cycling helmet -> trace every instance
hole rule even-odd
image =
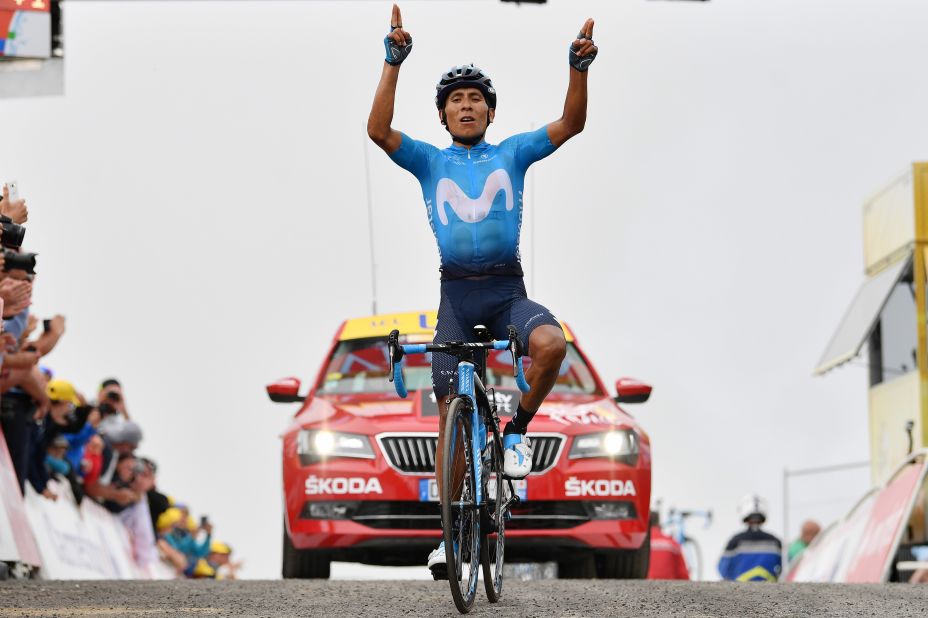
[[[761,523],[765,521],[767,517],[768,507],[766,500],[755,494],[748,494],[743,497],[739,503],[738,511],[742,521],[748,522],[749,519],[760,520]]]
[[[472,64],[453,67],[444,73],[436,86],[436,105],[439,110],[443,110],[447,98],[452,91],[460,88],[473,87],[481,90],[490,109],[496,109],[496,91],[493,86],[491,79],[484,71]]]

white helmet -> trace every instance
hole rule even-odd
[[[755,494],[747,494],[740,500],[738,510],[739,515],[743,521],[747,521],[751,516],[759,516],[762,521],[766,521],[768,509],[766,500]]]

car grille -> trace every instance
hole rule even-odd
[[[433,474],[435,469],[435,455],[437,443],[437,436],[430,434],[408,434],[404,435],[386,435],[379,438],[381,449],[392,467],[406,474]],[[541,474],[555,465],[565,438],[555,435],[538,435],[528,434],[532,440],[534,452],[532,474]]]
[[[437,441],[437,436],[421,434],[419,435],[387,436],[380,439],[381,448],[389,462],[393,467],[404,473],[420,474],[424,473],[431,474],[435,471],[435,456]]]

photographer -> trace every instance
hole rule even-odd
[[[10,200],[10,195],[9,186],[5,183],[2,190],[2,200],[0,200],[0,214],[9,218],[15,223],[21,225],[28,220],[28,211],[25,199]]]
[[[28,478],[34,489],[43,496],[53,500],[58,498],[47,486],[49,474],[46,458],[50,447],[61,434],[78,432],[82,429],[92,409],[77,392],[70,382],[60,379],[54,379],[49,381],[46,387],[46,393],[49,400],[48,413],[40,424],[32,424],[31,433],[32,440],[31,457]]]
[[[101,405],[105,403],[107,407],[100,412],[105,417],[113,413],[117,413],[124,419],[128,421],[129,417],[121,384],[116,378],[107,378],[101,383],[98,395],[98,401]]]
[[[85,478],[85,484],[86,494],[100,502],[111,501],[124,507],[140,502],[140,494],[129,487],[114,486],[113,482],[120,456],[133,455],[142,437],[141,428],[132,420],[127,420],[107,428],[104,437],[104,445],[100,474],[95,479],[89,476]]]
[[[32,455],[30,426],[35,419],[39,401],[43,411],[47,405],[47,398],[44,393],[44,378],[35,374],[40,356],[38,350],[24,351],[19,350],[19,341],[28,324],[28,308],[31,303],[32,284],[20,270],[11,273],[3,273],[6,277],[0,283],[0,296],[4,301],[2,334],[0,338],[0,394],[0,422],[21,490],[23,491]]]

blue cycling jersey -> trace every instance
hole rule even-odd
[[[438,245],[442,280],[479,275],[522,275],[519,251],[519,239],[522,217],[524,177],[528,166],[552,153],[556,148],[549,139],[546,126],[534,131],[515,135],[494,146],[483,141],[469,149],[455,144],[443,150],[403,134],[400,148],[389,155],[393,161],[416,176],[421,185],[430,225]]]

